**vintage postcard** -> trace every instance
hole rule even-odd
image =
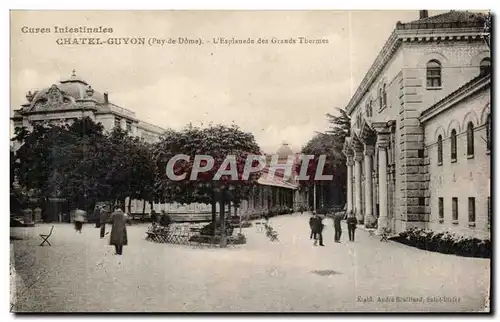
[[[490,312],[492,242],[491,237],[491,14],[488,10],[284,11],[42,11],[14,10],[10,12],[11,143],[10,148],[10,305],[12,313],[105,312],[185,312],[282,313],[305,312]]]

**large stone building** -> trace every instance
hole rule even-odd
[[[41,90],[29,91],[26,95],[27,102],[22,105],[20,109],[15,110],[12,119],[15,127],[23,127],[32,128],[33,124],[40,122],[47,122],[55,124],[63,123],[70,123],[79,118],[84,117],[89,117],[97,123],[101,123],[106,131],[110,131],[115,127],[120,127],[124,130],[128,130],[131,135],[141,137],[146,141],[152,143],[156,141],[165,130],[155,125],[137,119],[134,112],[119,106],[111,102],[107,93],[102,93],[95,90],[84,80],[76,75],[74,69],[72,75],[68,78]]]
[[[418,20],[407,23],[398,23],[345,109],[351,118],[351,135],[345,140],[344,151],[347,157],[348,177],[348,211],[354,211],[359,221],[367,225],[378,224],[379,231],[386,228],[398,233],[414,226],[439,230],[448,229],[464,235],[483,237],[489,236],[490,162],[490,49],[485,37],[485,22],[488,16],[478,13],[453,11],[430,17],[424,9]]]
[[[134,112],[112,103],[107,93],[102,93],[95,90],[84,80],[73,72],[70,77],[41,90],[31,91],[26,94],[27,102],[14,112],[12,119],[15,127],[24,127],[31,129],[37,122],[46,122],[54,124],[69,123],[81,117],[89,117],[97,123],[101,123],[106,131],[110,131],[116,126],[128,131],[131,135],[143,138],[146,142],[153,143],[158,140],[165,129],[137,119]],[[241,211],[250,216],[262,215],[273,209],[284,207],[293,208],[300,204],[298,190],[298,186],[294,181],[295,173],[289,178],[284,178],[282,171],[278,170],[275,176],[268,176],[267,167],[250,200],[245,200],[241,206]],[[130,212],[139,214],[148,213],[153,209],[157,212],[166,211],[170,213],[189,214],[211,213],[211,205],[195,204],[185,205],[174,203],[169,204],[161,203],[150,203],[143,200],[130,200]],[[285,143],[278,151],[278,163],[286,163],[287,157],[297,157]],[[57,218],[57,214],[52,214],[44,218],[50,220]],[[14,152],[18,149],[17,142],[13,142],[11,148]],[[55,210],[45,209],[48,213],[59,212],[59,208]],[[126,197],[125,205],[129,206],[129,201]]]

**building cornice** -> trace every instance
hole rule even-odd
[[[32,115],[47,114],[54,114],[70,112],[77,111],[79,112],[94,111],[98,110],[94,107],[73,106],[71,107],[60,109],[51,109],[43,110],[27,111],[17,110],[14,112],[19,113],[12,118],[10,119],[26,116]]]
[[[468,97],[478,92],[483,90],[491,85],[491,78],[488,74],[488,76],[477,77],[468,82],[444,98],[422,112],[419,121],[423,123],[435,117],[451,107],[459,103]]]
[[[477,27],[455,28],[425,29],[398,29],[400,25],[396,25],[398,26],[392,33],[386,42],[372,65],[368,71],[349,102],[346,107],[346,114],[351,115],[355,108],[363,98],[379,75],[381,71],[387,64],[399,48],[402,43],[421,42],[461,41],[465,41],[479,39],[485,35],[484,28]]]

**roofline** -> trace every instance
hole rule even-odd
[[[466,83],[453,92],[442,99],[422,112],[420,118],[420,122],[424,123],[432,119],[444,111],[453,106],[459,103],[471,95],[481,91],[487,88],[491,85],[491,79],[490,74],[486,76],[479,76]]]
[[[484,28],[477,27],[461,28],[420,29],[398,29],[401,24],[397,24],[397,26],[393,31],[381,50],[378,54],[375,60],[361,82],[353,96],[352,96],[345,109],[347,114],[350,116],[355,108],[363,98],[369,88],[379,75],[380,71],[384,68],[396,52],[403,41],[409,42],[418,38],[419,41],[424,40],[435,41],[448,38],[448,39],[461,38],[464,36],[471,36],[475,37],[484,35]]]

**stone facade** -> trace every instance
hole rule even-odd
[[[436,170],[431,166],[428,125],[445,121],[440,116],[428,122],[421,121],[422,113],[451,95],[461,86],[478,77],[483,63],[489,64],[489,47],[483,38],[485,16],[478,14],[452,12],[442,15],[424,18],[408,24],[398,23],[345,110],[351,117],[351,135],[344,144],[344,150],[348,160],[348,210],[355,212],[359,221],[369,226],[377,222],[379,231],[386,229],[397,232],[413,227],[430,227],[435,214],[436,185],[431,180]],[[474,107],[467,105],[461,110],[468,111]],[[461,109],[458,105],[450,109]]]
[[[489,78],[473,80],[473,81],[453,94],[446,100],[423,113],[421,120],[425,125],[425,146],[429,155],[429,170],[431,174],[429,182],[430,204],[430,217],[428,223],[428,227],[434,230],[441,230],[446,229],[480,238],[489,237],[490,223],[489,203],[490,197],[490,150],[487,143],[491,134],[488,130],[488,117],[490,113],[490,82]],[[471,122],[473,127],[473,154],[468,153],[468,140],[467,129]],[[456,130],[456,157],[452,158],[451,132]],[[457,199],[457,217],[453,219],[453,198]]]
[[[14,111],[12,119],[14,123],[14,127],[21,127],[32,128],[33,124],[39,122],[48,122],[54,124],[67,123],[71,124],[75,120],[82,117],[89,117],[94,121],[102,124],[106,131],[111,131],[114,127],[118,126],[124,130],[128,130],[131,135],[144,138],[146,142],[152,143],[159,139],[159,137],[165,130],[162,128],[146,122],[141,121],[137,119],[134,112],[116,105],[110,101],[107,93],[104,94],[94,90],[87,82],[76,75],[74,70],[71,77],[49,87],[38,91],[30,92],[26,95],[27,103],[23,104],[20,109]],[[18,149],[15,145],[14,149]]]

